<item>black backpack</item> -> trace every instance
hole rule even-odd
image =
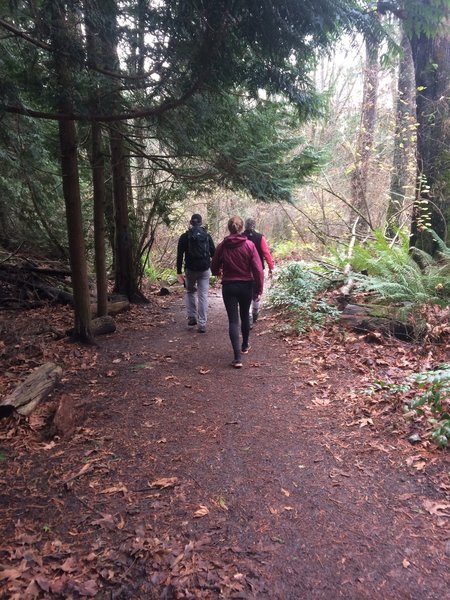
[[[210,264],[210,252],[209,237],[207,232],[203,227],[197,226],[193,226],[188,231],[188,253],[190,260],[194,267],[194,269],[200,271],[209,269]]]

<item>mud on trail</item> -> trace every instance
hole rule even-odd
[[[118,333],[100,338],[98,348],[81,349],[58,340],[38,346],[44,359],[58,358],[64,362],[64,376],[52,398],[26,422],[14,416],[0,422],[0,598],[184,599],[265,598],[272,600],[360,599],[433,600],[447,598],[450,587],[450,544],[449,455],[424,443],[412,446],[408,441],[406,425],[397,408],[387,404],[372,406],[358,392],[376,377],[401,375],[412,347],[390,340],[376,346],[354,334],[337,330],[298,338],[282,337],[275,329],[275,318],[265,313],[252,330],[251,349],[240,371],[229,367],[232,358],[225,313],[219,293],[212,290],[206,335],[187,328],[181,297],[159,298],[118,318]],[[50,438],[47,421],[61,398],[67,408],[68,435]],[[0,378],[7,389],[22,372],[18,356]],[[35,311],[33,321],[50,319],[50,313]]]

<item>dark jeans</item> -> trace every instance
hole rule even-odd
[[[241,351],[239,331],[239,315],[241,320],[242,342],[242,347],[247,347],[249,343],[250,324],[249,317],[249,311],[252,300],[253,292],[253,281],[240,281],[242,282],[225,283],[222,287],[222,294],[229,321],[229,334],[233,349],[235,360],[241,360]]]

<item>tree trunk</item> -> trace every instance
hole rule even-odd
[[[438,248],[429,232],[431,227],[448,246],[450,242],[449,228],[450,224],[450,129],[450,39],[449,30],[450,22],[448,9],[441,28],[432,38],[424,34],[412,36],[412,52],[416,77],[417,99],[418,143],[417,147],[418,161],[418,183],[411,232],[411,246],[416,246],[431,254],[435,254]]]
[[[97,316],[107,315],[107,285],[105,243],[105,196],[106,198],[104,159],[102,144],[102,130],[100,124],[95,122],[91,127],[92,142],[91,147],[91,161],[93,185],[93,201],[94,235],[95,258],[97,301]],[[93,8],[88,0],[85,3],[86,49],[89,62],[98,66],[100,54],[98,41],[93,28]],[[96,107],[100,107],[99,88],[98,83],[92,93],[92,101]]]
[[[368,39],[366,43],[366,62],[364,74],[363,94],[360,129],[358,135],[354,169],[351,179],[351,196],[352,204],[357,210],[360,215],[364,217],[365,221],[361,219],[358,224],[357,233],[361,236],[367,234],[368,230],[372,228],[370,214],[370,209],[367,194],[367,189],[369,174],[369,168],[372,152],[376,119],[379,72],[378,57],[378,47],[375,41]]]
[[[414,202],[416,173],[416,161],[415,157],[416,139],[415,92],[415,80],[410,41],[403,31],[401,42],[403,54],[399,62],[398,82],[397,87],[396,124],[392,172],[390,186],[390,196],[386,219],[388,232],[392,237],[403,222],[410,222],[412,210],[408,206]]]
[[[125,125],[118,122],[110,127],[109,134],[111,157],[112,185],[113,193],[115,233],[114,248],[115,283],[114,292],[126,295],[131,302],[141,301],[142,297],[139,293],[134,259],[133,242],[129,219],[129,206],[130,193],[128,160],[123,132]],[[104,4],[104,19],[100,33],[102,41],[102,61],[105,67],[113,71],[118,71],[119,63],[117,47],[118,41],[116,14],[118,9],[115,3],[110,0]],[[112,82],[108,91],[110,99],[111,108],[118,107],[120,99],[120,92]]]
[[[107,300],[108,296],[106,266],[105,239],[105,189],[104,166],[104,159],[102,149],[102,137],[100,125],[94,123],[91,128],[92,142],[92,171],[93,175],[94,223],[95,266],[96,270],[97,304],[97,313],[99,317],[107,314]]]
[[[114,208],[115,236],[115,280],[114,293],[126,295],[131,302],[136,301],[139,295],[138,291],[133,252],[133,246],[128,213],[128,169],[123,137],[120,123],[110,129],[110,139]]]
[[[75,125],[74,121],[66,120],[60,120],[58,124],[61,155],[62,185],[66,211],[70,263],[71,267],[74,302],[74,328],[73,339],[85,343],[94,343],[90,327],[91,321],[88,276],[85,248],[78,169],[77,140]],[[73,87],[70,69],[70,58],[65,50],[71,45],[65,11],[64,3],[56,3],[53,7],[52,32],[52,43],[54,47],[54,53],[55,67],[59,92],[58,108],[64,114],[70,114],[74,111],[70,93]]]

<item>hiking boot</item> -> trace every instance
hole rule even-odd
[[[188,320],[188,326],[195,326],[197,323],[197,321],[195,317],[189,317]]]
[[[251,348],[251,346],[242,346],[241,351],[242,354],[248,354]]]
[[[236,359],[232,361],[231,366],[234,368],[239,369],[237,368],[242,368],[243,365],[241,361]]]
[[[253,312],[252,319],[252,323],[256,323],[256,322],[258,318],[259,313],[255,312]]]
[[[206,331],[206,326],[204,325],[199,325],[197,329],[197,332],[201,333],[205,333]]]

